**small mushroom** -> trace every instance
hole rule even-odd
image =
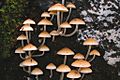
[[[54,30],[53,29],[50,33],[51,36],[52,34],[52,41],[56,40],[55,39],[55,36],[59,36],[59,35],[58,31]]]
[[[21,44],[23,48],[24,45],[24,40],[27,40],[27,38],[24,34],[20,34],[22,35],[18,36],[17,40],[21,40]]]
[[[47,12],[43,12],[41,15],[41,17],[48,18],[46,17],[50,17],[50,14]]]
[[[79,53],[76,53],[73,58],[74,59],[84,59],[85,58],[83,54]]]
[[[50,11],[49,14],[53,16],[51,17],[50,21],[51,21],[55,18],[53,17],[58,13],[55,11]]]
[[[25,24],[36,24],[34,20],[33,22],[33,20],[29,18],[27,19],[22,23]]]
[[[23,47],[20,47],[16,49],[15,52],[15,53],[19,53],[19,55],[21,59],[26,59],[21,55],[26,53],[25,52],[23,49]]]

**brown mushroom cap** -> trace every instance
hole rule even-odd
[[[59,55],[74,55],[75,54],[71,49],[64,47],[66,48],[63,48],[56,53]]]
[[[50,14],[47,12],[43,12],[41,15],[41,17],[50,17]]]
[[[50,35],[54,36],[58,36],[59,34],[59,32],[55,30],[52,30],[50,33]]]
[[[76,70],[71,70],[67,75],[68,78],[77,79],[75,78],[80,78],[81,76],[81,74]]]
[[[96,50],[92,50],[89,55],[95,55],[100,56],[100,53]]]
[[[98,45],[99,44],[96,39],[92,38],[89,38],[83,42],[83,45]]]
[[[28,24],[23,25],[20,29],[20,31],[33,31],[33,28]]]
[[[72,28],[72,27],[68,22],[64,22],[59,26],[62,28]]]
[[[82,19],[76,18],[75,18],[71,20],[70,23],[70,24],[74,24],[77,25],[75,24],[80,25],[85,25],[85,23]]]
[[[76,8],[76,6],[72,3],[71,2],[67,4],[67,8]]]
[[[57,66],[59,67],[55,70],[58,72],[67,72],[71,71],[70,67],[64,64],[59,65],[61,66]]]
[[[79,53],[78,53],[74,55],[73,59],[84,59],[85,58],[83,54]]]
[[[49,63],[46,67],[46,69],[52,70],[56,69],[56,67],[53,63]]]
[[[24,52],[23,47],[20,47],[16,49],[15,52],[16,53],[25,53],[25,50]]]
[[[25,46],[23,48],[24,51],[28,51],[37,50],[37,47],[30,43]]]
[[[45,18],[41,20],[38,22],[38,25],[53,25],[51,21]]]
[[[49,47],[46,45],[42,45],[39,47],[39,51],[50,51]]]
[[[88,61],[84,60],[78,60],[74,61],[71,65],[75,67],[90,67],[91,65]]]
[[[27,19],[22,23],[25,24],[35,24],[35,20],[34,22],[32,19]]]
[[[50,38],[52,36],[46,31],[42,31],[39,35],[38,37],[46,38]]]
[[[42,75],[43,73],[43,71],[39,68],[34,68],[31,73],[33,75]]]
[[[84,74],[88,73],[92,73],[92,69],[88,68],[81,68],[80,71],[80,73],[84,73]]]
[[[62,4],[58,3],[56,4],[55,4],[48,9],[48,11],[59,11],[64,12],[68,12],[68,9]]]
[[[50,11],[49,14],[54,15],[58,14],[57,13],[57,11]]]
[[[27,38],[24,34],[20,34],[22,35],[18,36],[17,40],[27,40]]]

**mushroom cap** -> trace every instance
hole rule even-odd
[[[57,67],[56,71],[59,72],[70,72],[71,70],[69,66],[64,64],[61,64],[61,65]]]
[[[49,14],[54,15],[58,14],[57,13],[57,11],[50,11]]]
[[[84,60],[75,60],[71,65],[75,67],[90,67],[91,65],[88,61]]]
[[[73,58],[74,59],[84,59],[85,58],[83,54],[79,53],[76,53]]]
[[[49,47],[46,45],[42,45],[39,47],[39,51],[50,51]]]
[[[28,58],[24,60],[21,64],[24,66],[33,66],[38,65],[38,62],[31,58]]]
[[[64,12],[68,12],[68,9],[62,4],[58,3],[53,5],[47,10],[50,11],[59,11]]]
[[[76,8],[76,6],[72,3],[71,2],[67,4],[67,8]]]
[[[31,72],[32,75],[42,75],[43,73],[43,71],[39,68],[34,68]]]
[[[34,22],[33,20],[28,18],[29,19],[27,19],[22,23],[25,24],[35,24],[35,20]]]
[[[59,26],[62,28],[72,28],[72,27],[68,22],[64,22]]]
[[[38,25],[53,25],[51,21],[45,18],[41,20],[38,22]]]
[[[46,38],[50,38],[51,36],[47,31],[43,31],[37,36],[39,37]]]
[[[23,25],[20,29],[20,31],[33,31],[33,28],[28,24]]]
[[[83,45],[98,45],[99,44],[96,39],[92,38],[89,38],[83,42]]]
[[[76,70],[71,70],[67,75],[68,78],[77,79],[75,78],[80,78],[81,76],[81,74]]]
[[[46,69],[52,70],[56,69],[56,67],[53,63],[49,63],[46,67]]]
[[[95,55],[100,56],[100,53],[96,50],[92,50],[89,55]]]
[[[20,34],[22,35],[18,36],[17,40],[27,40],[27,38],[24,34]]]
[[[92,73],[92,69],[88,68],[81,68],[80,72],[85,74],[88,73]]]
[[[20,47],[16,49],[15,52],[16,53],[25,53],[25,50],[24,52],[23,47]]]
[[[37,47],[30,43],[25,46],[23,48],[24,51],[28,51],[37,50]]]
[[[59,55],[74,55],[75,54],[71,49],[64,47],[66,48],[63,48],[56,53]]]
[[[52,30],[50,33],[50,35],[54,36],[58,36],[59,34],[59,32],[55,30]]]
[[[50,17],[50,14],[47,12],[43,12],[41,15],[41,17]]]
[[[76,18],[75,18],[71,20],[70,23],[70,24],[74,24],[77,25],[75,24],[80,25],[85,25],[85,23],[82,19]]]

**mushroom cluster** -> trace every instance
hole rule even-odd
[[[45,56],[44,55],[45,53],[49,51],[50,51],[50,49],[46,44],[46,39],[51,37],[52,35],[52,41],[54,41],[56,36],[60,36],[69,37],[73,35],[77,32],[80,25],[85,25],[85,23],[82,19],[78,18],[75,18],[70,21],[69,20],[71,13],[72,9],[76,8],[76,6],[72,3],[71,2],[66,5],[66,8],[65,5],[65,0],[62,0],[62,5],[61,3],[57,3],[51,6],[48,10],[48,13],[47,11],[42,13],[41,16],[43,19],[40,20],[37,24],[37,26],[38,25],[43,28],[43,31],[39,30],[40,32],[38,36],[39,40],[43,40],[40,42],[40,46],[35,46],[32,42],[31,40],[33,39],[31,35],[33,35],[30,33],[34,31],[34,27],[31,27],[31,26],[36,24],[32,19],[27,19],[23,22],[23,26],[20,29],[20,30],[22,34],[16,39],[19,41],[21,41],[21,46],[15,50],[15,53],[18,53],[20,57],[23,61],[21,62],[19,66],[23,68],[23,70],[29,74],[31,77],[31,75],[35,75],[36,80],[38,80],[40,75],[44,74],[44,72],[39,68],[35,66],[39,64],[38,63],[35,59],[32,58],[37,57]],[[50,70],[50,73],[49,78],[51,78],[55,75],[53,75],[53,70],[57,70],[56,71],[61,73],[60,78],[60,80],[64,80],[64,76],[66,72],[67,75],[66,76],[67,78],[71,78],[73,80],[77,78],[81,78],[79,79],[81,80],[84,78],[85,74],[92,73],[91,64],[89,63],[95,59],[95,56],[100,56],[100,53],[96,50],[95,49],[91,51],[92,47],[93,46],[97,46],[99,43],[93,38],[89,38],[83,42],[83,45],[89,47],[86,55],[83,55],[83,54],[79,52],[75,52],[71,49],[67,47],[65,47],[59,50],[56,54],[63,56],[64,56],[64,59],[62,64],[60,64],[57,68],[55,64],[50,62],[46,67],[47,70]],[[51,29],[54,23],[53,20],[56,15],[57,15],[56,24],[57,22],[57,29],[53,29],[50,33],[47,28],[47,27],[51,26]],[[69,56],[73,56],[73,60],[76,60],[70,64],[72,65],[68,67],[67,63],[67,59]],[[66,33],[66,29],[71,28],[72,28],[72,25],[75,25],[75,29],[72,33],[68,34]],[[64,15],[63,14],[64,12],[68,12],[68,17],[67,15],[66,20],[63,19]],[[32,54],[36,51],[38,51],[41,53],[39,54]],[[89,61],[88,59],[89,55],[93,55],[93,56]],[[32,67],[34,68],[32,71]],[[30,78],[27,79],[30,80]],[[71,68],[74,67],[73,69]],[[51,16],[51,20],[50,18]]]

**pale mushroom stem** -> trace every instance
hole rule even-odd
[[[35,78],[37,79],[35,80],[39,80],[38,77],[38,76],[37,74]]]
[[[28,72],[30,76],[31,73],[31,66],[28,66]]]
[[[64,73],[62,71],[60,78],[60,80],[63,80],[64,78]]]
[[[29,40],[31,40],[31,32],[29,30]]]
[[[73,80],[74,80],[74,78],[70,79]]]
[[[22,56],[21,52],[19,55],[21,59],[26,59]]]
[[[27,43],[29,43],[29,40],[28,31],[26,31]]]
[[[52,15],[51,19],[49,20],[52,21],[53,20],[55,15]]]
[[[55,39],[55,36],[52,37],[52,43]]]
[[[91,62],[95,59],[95,55],[93,55],[93,57],[88,61]]]
[[[43,38],[43,40],[41,44],[42,45],[46,44],[45,43],[46,38]]]
[[[80,80],[84,80],[83,79],[85,75],[84,73],[83,73],[80,79]]]
[[[61,12],[57,11],[57,23],[58,27],[57,31],[59,32],[61,30],[60,25],[60,13]]]
[[[31,56],[31,51],[28,51],[28,56],[31,57],[32,55]]]
[[[27,72],[28,74],[28,69],[27,71],[25,67],[23,67],[23,71]]]
[[[66,21],[68,21],[70,17],[72,9],[71,7],[68,14],[68,15],[66,19]]]
[[[86,61],[88,57],[92,46],[90,44],[87,52],[87,53],[85,57],[85,59]]]
[[[50,71],[50,76],[48,77],[52,78],[53,74],[52,68]]]
[[[63,35],[67,34],[66,33],[66,27],[63,32]]]
[[[64,57],[64,64],[66,64],[67,58],[66,54]]]
[[[44,31],[46,31],[46,25],[44,25]]]
[[[63,12],[61,12],[61,23],[63,20]]]
[[[24,41],[22,39],[21,42],[22,47],[24,47]]]
[[[78,25],[76,25],[75,29],[72,33],[68,34],[65,34],[62,36],[69,37],[75,34],[78,30]]]
[[[44,50],[41,54],[37,55],[32,55],[32,57],[39,57],[44,55],[45,54]]]
[[[62,0],[62,4],[64,5],[65,1],[66,0]]]

